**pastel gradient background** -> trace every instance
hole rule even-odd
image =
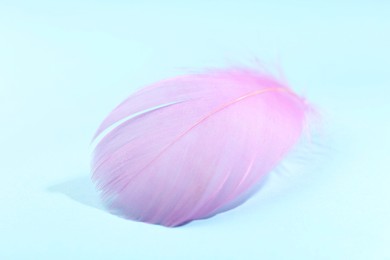
[[[390,100],[390,1],[282,1],[74,1],[22,1],[0,0],[0,202],[0,259],[355,259],[390,259]],[[288,170],[273,174],[259,194],[241,207],[207,220],[193,222],[186,226],[172,229],[124,220],[102,210],[89,179],[90,141],[96,128],[110,110],[136,89],[144,85],[198,68],[250,62],[255,56],[272,66],[281,66],[293,88],[317,105],[324,115],[323,138],[314,153],[303,159],[305,167],[297,171]]]

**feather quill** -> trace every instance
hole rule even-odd
[[[255,193],[265,176],[276,167],[297,142],[300,138],[307,122],[307,116],[311,108],[303,98],[297,95],[284,83],[265,73],[250,69],[232,68],[211,71],[179,77],[159,82],[138,91],[129,97],[111,112],[98,128],[94,138],[104,135],[95,148],[92,161],[92,178],[101,194],[103,200],[111,212],[133,220],[173,227],[182,225],[196,219],[206,218],[240,205]],[[115,124],[119,124],[105,134],[107,130]]]

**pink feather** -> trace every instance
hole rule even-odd
[[[254,193],[265,176],[276,167],[301,137],[310,107],[305,101],[284,84],[269,75],[249,69],[238,69],[234,68],[184,76],[160,82],[140,90],[132,95],[111,112],[98,129],[95,138],[114,125],[118,124],[102,138],[95,148],[92,165],[93,179],[101,193],[103,200],[112,212],[133,220],[168,226],[179,226],[196,219],[206,218],[240,205]]]

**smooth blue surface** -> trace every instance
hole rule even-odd
[[[300,259],[390,259],[390,136],[390,6],[388,1],[322,1],[321,5],[313,1],[193,1],[189,2],[179,1],[0,1],[0,197],[1,203],[0,226],[0,259]],[[97,126],[110,110],[136,89],[146,84],[195,69],[250,61],[255,56],[267,63],[280,65],[292,86],[318,106],[324,115],[323,142],[304,160],[305,170],[290,170],[274,173],[257,196],[241,207],[207,220],[197,221],[183,227],[172,229],[128,221],[109,214],[101,209],[89,179],[90,140]]]

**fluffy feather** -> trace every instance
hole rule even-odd
[[[112,212],[129,219],[167,226],[178,226],[196,219],[206,218],[241,204],[253,194],[263,179],[283,158],[299,140],[306,123],[307,114],[310,109],[306,102],[283,83],[271,76],[254,70],[234,68],[184,76],[160,82],[142,89],[132,95],[112,111],[97,130],[95,137],[100,135],[114,125],[118,124],[102,138],[95,148],[92,163],[93,179],[101,193],[104,201]]]

